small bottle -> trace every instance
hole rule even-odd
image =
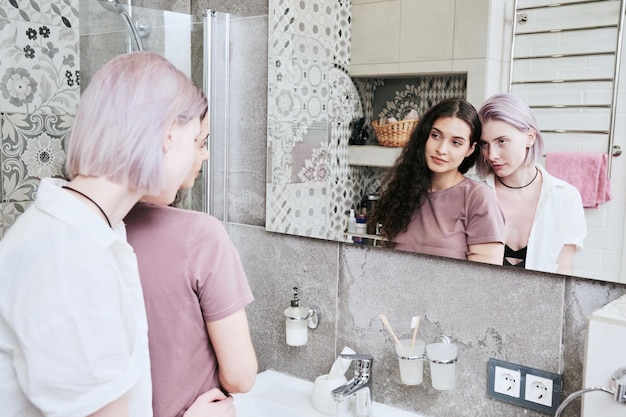
[[[367,229],[366,218],[365,214],[359,214],[356,219],[356,233],[359,234],[367,234]],[[355,243],[361,244],[365,243],[362,237],[357,237],[358,241],[355,241]]]
[[[357,222],[354,209],[350,209],[350,212],[347,223],[347,232],[350,233],[355,233],[356,231],[356,226]]]
[[[380,197],[378,195],[374,194],[368,194],[367,197],[368,198],[367,205],[367,213],[371,216],[378,201]],[[368,225],[368,234],[377,234],[376,227],[375,225]]]

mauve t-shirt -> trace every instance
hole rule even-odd
[[[220,320],[240,310],[250,303],[253,299],[238,253],[219,220],[205,213],[140,203],[131,210],[125,219],[129,241],[137,255],[148,320],[148,333],[153,389],[153,405],[154,417],[168,417],[181,416],[199,394],[219,386],[216,357],[207,332],[205,322]]]
[[[414,212],[407,230],[397,235],[394,240],[396,249],[440,256],[462,259],[466,259],[469,252],[469,245],[496,242],[504,243],[505,234],[504,227],[504,217],[497,200],[495,192],[484,183],[465,178],[462,182],[450,188],[429,193],[423,205]]]

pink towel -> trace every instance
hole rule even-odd
[[[607,154],[601,153],[566,152],[562,153],[546,153],[546,170],[551,174],[575,186],[580,191],[584,208],[597,208],[599,205],[608,201],[612,198],[610,191],[610,182],[608,178],[607,165],[608,167]]]

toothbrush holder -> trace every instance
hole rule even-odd
[[[454,388],[456,377],[456,364],[458,357],[458,349],[456,344],[451,343],[451,339],[447,336],[441,335],[432,343],[426,345],[424,341],[416,340],[413,349],[410,348],[411,339],[407,339],[401,340],[402,347],[396,345],[396,354],[399,361],[401,380],[402,383],[408,385],[418,385],[422,383],[423,379],[423,362],[428,360],[431,374],[431,383],[434,389],[441,390],[450,390]]]
[[[398,357],[400,371],[401,383],[407,385],[420,385],[423,381],[423,356],[425,352],[425,342],[422,340],[416,339],[412,348],[411,345],[412,339],[401,339],[400,342],[402,346],[395,345],[397,357]]]
[[[426,345],[426,355],[430,363],[431,381],[433,388],[439,390],[450,390],[454,388],[456,379],[457,345],[449,342],[436,342]]]

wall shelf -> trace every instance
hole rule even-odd
[[[390,147],[371,145],[355,145],[351,146],[348,146],[348,165],[380,167],[391,167],[403,149],[402,147]]]

